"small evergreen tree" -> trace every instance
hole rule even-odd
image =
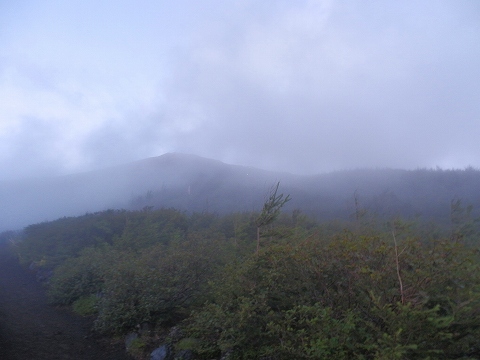
[[[260,243],[260,229],[265,226],[269,225],[277,219],[280,214],[282,207],[291,199],[289,194],[285,198],[283,193],[278,195],[277,194],[280,183],[281,182],[277,182],[277,184],[271,188],[270,193],[268,198],[265,202],[261,213],[255,222],[257,229],[257,247],[256,251],[258,254]]]

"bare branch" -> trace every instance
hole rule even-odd
[[[399,254],[398,250],[398,246],[395,233],[395,229],[393,227],[392,232],[394,243],[395,256],[396,266],[397,275],[399,282],[400,291],[401,297],[401,303],[404,304],[405,302],[405,297],[404,292],[403,283],[400,270],[399,256],[404,252],[405,248],[402,250],[400,254]]]

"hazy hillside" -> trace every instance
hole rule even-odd
[[[286,211],[297,208],[319,219],[350,218],[355,212],[355,195],[358,203],[358,208],[365,208],[381,216],[393,215],[434,217],[445,221],[449,219],[451,200],[462,199],[464,205],[472,204],[476,210],[480,207],[480,172],[472,169],[450,171],[434,170],[419,170],[411,171],[386,169],[342,171],[314,176],[298,176],[285,173],[275,173],[247,167],[230,165],[217,161],[185,154],[166,154],[161,156],[102,170],[60,177],[36,179],[0,183],[0,230],[16,229],[30,224],[65,216],[72,216],[112,208],[174,207],[182,210],[195,211],[228,212],[260,209],[265,195],[273,184],[280,180],[282,192],[291,194],[292,201],[287,204]]]
[[[190,155],[174,154],[167,154],[162,156],[97,171],[53,178],[42,178],[0,183],[0,230],[19,228],[32,223],[112,208],[125,208],[151,205],[182,208],[201,211],[207,209],[210,202],[212,211],[222,210],[245,209],[252,210],[259,202],[256,197],[267,190],[272,182],[282,180],[285,176],[245,167],[233,166],[212,160]],[[225,203],[224,194],[233,194],[239,201],[231,208],[226,208],[221,204]],[[156,194],[155,204],[138,200],[143,197],[149,192]],[[161,205],[157,195],[161,195]],[[249,192],[255,191],[256,195]],[[245,198],[244,193],[249,193]]]

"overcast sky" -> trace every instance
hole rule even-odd
[[[463,168],[467,166],[480,167],[480,0],[371,0],[306,1],[276,0],[169,0],[0,0],[0,179],[71,173],[124,163],[169,152],[191,153],[232,163],[303,174],[364,167],[414,168],[423,167]]]

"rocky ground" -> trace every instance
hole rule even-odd
[[[30,359],[41,360],[45,359],[54,360],[84,359],[119,360],[127,360],[131,359],[125,352],[123,343],[114,343],[91,332],[92,320],[77,316],[68,309],[54,307],[48,304],[44,289],[41,284],[37,282],[34,275],[21,268],[15,258],[6,245],[0,245],[0,359],[7,360],[21,360]]]

